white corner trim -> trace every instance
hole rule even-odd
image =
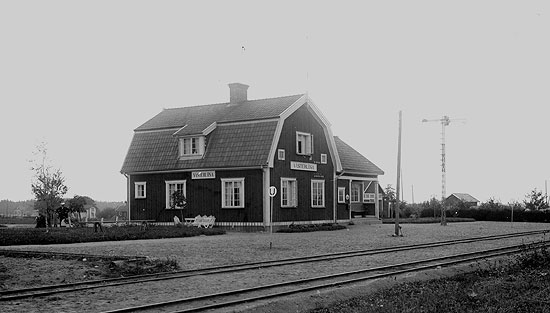
[[[177,130],[177,131],[172,134],[172,136],[177,136],[180,131],[182,131],[186,126],[187,128],[187,124],[185,125]]]
[[[216,129],[217,125],[217,122],[214,122],[211,124],[202,131],[202,133],[205,137],[206,136]]]
[[[332,132],[330,123],[318,108],[310,98],[308,98],[307,101],[309,105],[310,112],[312,112],[314,117],[316,117],[320,123],[326,127],[323,127],[326,138],[327,136],[328,142],[329,152],[330,152],[333,162],[337,172],[342,172],[342,167],[341,162],[336,146],[333,133]]]
[[[274,164],[274,160],[277,149],[278,144],[284,123],[285,119],[289,117],[293,113],[302,105],[306,103],[307,95],[303,95],[290,106],[280,114],[274,137],[271,146],[267,162],[269,168],[273,168]]]

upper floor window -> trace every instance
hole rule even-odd
[[[146,182],[135,182],[135,198],[138,199],[146,198]]]
[[[204,152],[204,137],[192,137],[180,138],[179,143],[179,153],[180,157],[195,156],[201,156]]]
[[[278,149],[278,160],[285,160],[285,150],[283,149]]]
[[[320,160],[321,164],[327,164],[327,154],[321,154],[321,156]]]
[[[312,135],[308,133],[296,132],[296,153],[300,155],[309,155],[313,154],[313,135]]]

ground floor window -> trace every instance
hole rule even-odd
[[[135,198],[137,199],[141,199],[146,198],[146,182],[135,182]]]
[[[325,206],[325,181],[323,180],[312,180],[311,183],[311,203],[312,207],[316,207],[320,208]]]
[[[367,193],[365,192],[363,196],[363,201],[367,203],[374,203],[375,201],[375,194],[373,193]]]
[[[186,181],[184,180],[178,180],[176,181],[167,181],[165,182],[166,186],[166,208],[173,208],[173,197],[174,193],[179,192],[181,192],[186,198]],[[174,208],[179,208],[181,207],[174,206]]]
[[[298,207],[297,186],[297,180],[294,178],[281,178],[281,207]]]
[[[350,194],[351,201],[356,203],[360,202],[361,186],[361,185],[356,183],[352,183],[351,188],[351,196]]]
[[[222,208],[244,208],[244,178],[228,178],[226,179],[222,179]]]
[[[345,187],[338,187],[338,203],[345,203]]]

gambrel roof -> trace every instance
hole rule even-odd
[[[306,94],[295,95],[267,99],[242,101],[168,109],[164,110],[134,130],[134,134],[121,170],[125,174],[197,170],[204,169],[273,167],[273,161],[284,120],[304,104],[323,126],[331,155],[335,163],[336,171],[341,172],[344,163],[347,169],[366,174],[384,174],[379,168],[332,134],[329,122]],[[205,136],[206,148],[201,158],[179,158],[179,141],[181,137],[191,137],[194,136]],[[340,161],[340,153],[344,156],[345,163]]]
[[[246,101],[237,103],[225,103],[169,109],[164,110],[134,130],[133,138],[121,170],[122,173],[128,173],[170,171],[209,168],[248,167],[259,167],[267,165],[272,151],[272,145],[280,119],[293,105],[297,106],[306,102],[308,97],[304,95],[294,95],[276,98]],[[196,159],[179,159],[178,143],[179,137],[208,134],[206,149],[202,158]]]
[[[137,132],[149,130],[155,130],[171,128],[180,128],[184,127],[178,135],[188,135],[199,134],[210,125],[215,122],[220,123],[243,121],[260,120],[273,118],[277,118],[304,94],[295,95],[268,99],[252,100],[240,103],[226,103],[167,109],[164,110],[134,130]]]
[[[370,175],[383,175],[384,173],[381,169],[357,151],[340,139],[340,138],[336,136],[334,137],[338,153],[342,166],[344,172],[359,174]]]

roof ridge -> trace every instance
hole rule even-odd
[[[189,108],[200,107],[210,106],[223,105],[227,105],[232,103],[230,102],[219,102],[221,103],[203,104],[177,107],[169,108],[163,108],[163,110],[173,110]],[[290,97],[301,96],[305,95],[305,93],[299,93],[297,94],[288,95],[284,96],[272,97],[256,99],[250,99],[246,101],[240,102],[238,103],[243,103],[256,101],[260,101],[277,99]]]

